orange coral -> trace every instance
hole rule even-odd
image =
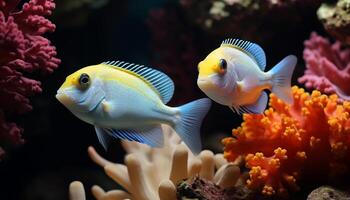
[[[262,115],[246,114],[243,117],[244,121],[240,127],[231,131],[234,137],[230,137],[223,139],[224,149],[224,155],[227,160],[232,161],[241,155],[245,155],[246,165],[250,170],[250,177],[247,182],[248,187],[259,190],[265,195],[286,195],[288,190],[294,191],[299,189],[296,182],[301,177],[306,181],[323,181],[330,177],[338,176],[347,172],[350,165],[350,154],[348,148],[350,144],[350,119],[349,115],[350,107],[350,102],[337,103],[337,95],[328,96],[323,95],[318,91],[313,91],[311,95],[295,85],[292,89],[294,99],[294,103],[291,105],[284,103],[273,94],[270,95],[269,108]]]

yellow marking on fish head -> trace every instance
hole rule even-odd
[[[79,88],[80,86],[79,80],[80,76],[84,73],[86,74],[92,79],[94,78],[97,71],[96,65],[92,66],[85,67],[73,73],[66,77],[66,79],[62,85],[61,85],[60,89],[63,89],[68,88],[73,86]]]
[[[199,76],[200,77],[206,77],[211,75],[220,73],[221,69],[219,63],[220,65],[220,59],[224,58],[225,56],[223,50],[220,48],[218,48],[213,51],[202,61],[198,64]]]

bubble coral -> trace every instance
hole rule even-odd
[[[15,123],[8,122],[5,118],[10,118],[15,115],[26,113],[32,109],[28,97],[41,92],[41,85],[39,81],[29,78],[29,73],[36,71],[40,71],[44,73],[50,73],[59,66],[60,60],[56,58],[56,49],[51,45],[49,40],[41,36],[48,32],[53,32],[56,26],[44,17],[50,15],[55,7],[53,0],[31,0],[27,3],[24,3],[21,10],[16,10],[20,2],[19,0],[4,1],[6,0],[0,0],[0,74],[1,78],[0,83],[0,137],[1,145],[6,146],[23,143],[21,135],[22,131]],[[2,148],[0,154],[4,154]]]
[[[161,148],[153,149],[145,145],[135,142],[123,141],[123,146],[127,152],[125,159],[125,165],[110,162],[99,156],[91,146],[89,149],[89,154],[92,160],[105,169],[106,174],[123,187],[127,191],[118,190],[114,190],[106,192],[98,186],[92,186],[92,192],[96,199],[101,200],[111,199],[116,200],[123,199],[146,200],[155,200],[159,199],[176,200],[176,184],[181,180],[198,175],[202,178],[212,182],[223,188],[233,187],[240,177],[240,170],[236,163],[227,163],[222,154],[214,155],[211,151],[205,150],[200,153],[197,158],[191,154],[187,147],[182,143],[177,135],[173,134],[173,130],[168,127],[163,127],[165,134],[165,147]],[[77,200],[81,199],[85,196],[83,187],[80,182],[72,182],[70,188],[71,200]]]
[[[306,69],[304,75],[298,79],[299,82],[305,84],[306,88],[313,88],[328,94],[336,93],[340,98],[346,100],[350,100],[350,85],[348,84],[350,81],[350,48],[343,49],[340,42],[338,41],[332,44],[327,39],[320,36],[313,32],[310,37],[310,39],[304,42],[305,48],[303,54],[304,59],[306,64]]]
[[[327,178],[338,178],[348,172],[350,164],[350,154],[348,148],[350,144],[350,102],[338,103],[336,95],[327,96],[316,90],[309,94],[302,89],[295,86],[292,89],[294,102],[291,106],[283,102],[272,93],[270,96],[269,108],[262,115],[244,114],[243,117],[244,121],[240,127],[232,130],[233,137],[224,138],[222,141],[224,145],[224,157],[229,161],[235,160],[239,156],[245,156],[246,163],[246,167],[250,169],[249,173],[250,177],[246,182],[248,187],[269,196],[274,195],[286,196],[288,191],[294,191],[299,189],[297,183],[298,180],[314,182],[331,180]]]

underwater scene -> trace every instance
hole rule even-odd
[[[91,0],[0,0],[0,200],[350,200],[350,0]]]

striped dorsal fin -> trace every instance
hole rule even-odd
[[[238,39],[226,39],[222,42],[221,46],[224,46],[236,48],[241,50],[251,57],[258,65],[261,70],[264,71],[266,66],[266,58],[264,50],[257,44],[251,42]]]
[[[104,62],[101,64],[111,65],[115,67],[121,68],[125,70],[129,71],[139,76],[145,80],[153,86],[159,94],[164,104],[168,103],[171,99],[173,95],[174,91],[174,84],[172,80],[165,74],[164,73],[154,69],[140,65],[126,62],[122,61],[106,61],[108,62]]]

